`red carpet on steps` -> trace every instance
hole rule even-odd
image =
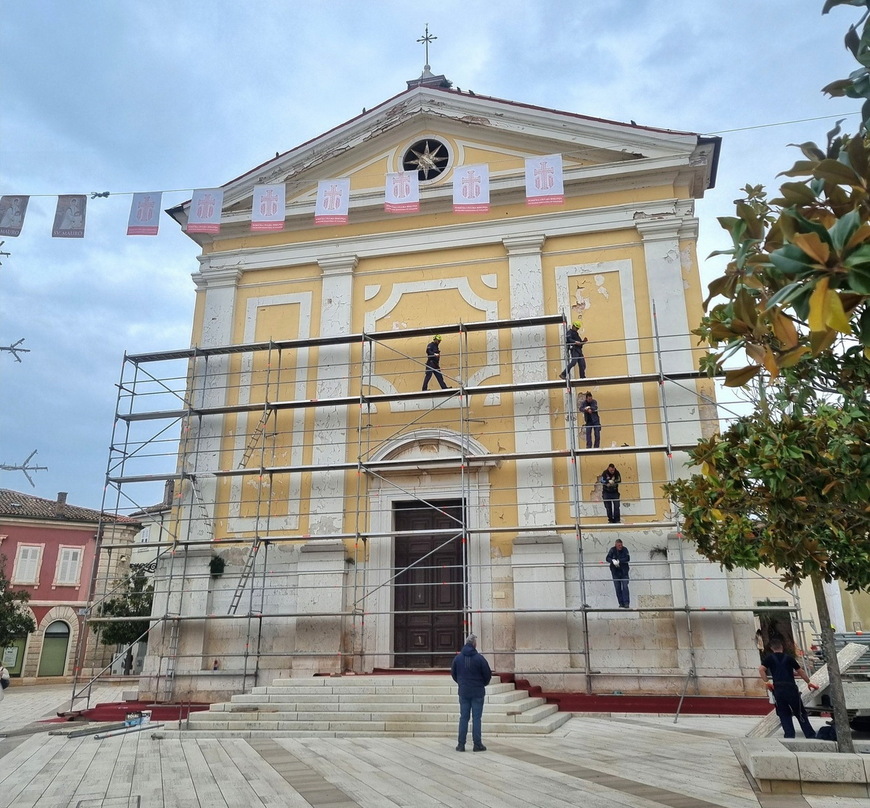
[[[566,693],[550,693],[513,674],[496,674],[504,682],[511,682],[519,689],[527,691],[531,697],[544,697],[548,703],[557,705],[560,711],[579,712],[670,714],[676,713],[679,703],[679,695],[629,695]],[[695,696],[687,695],[683,701],[681,712],[687,714],[718,715],[767,715],[773,708],[766,698],[717,696]],[[372,675],[449,675],[447,671],[436,669],[413,670],[409,669],[375,669]]]
[[[166,721],[175,721],[186,718],[189,712],[207,710],[210,704],[205,703],[159,704],[139,701],[124,701],[122,702],[101,703],[87,709],[58,714],[61,720],[82,720],[100,722],[123,722],[128,713],[145,710],[151,710],[151,722]]]

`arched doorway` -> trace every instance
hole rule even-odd
[[[42,649],[37,676],[41,677],[54,676],[64,676],[70,637],[70,628],[66,622],[57,620],[53,622],[45,629]]]

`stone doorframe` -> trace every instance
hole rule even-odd
[[[448,500],[464,500],[469,530],[486,530],[490,525],[490,487],[488,466],[496,466],[495,462],[466,469],[464,485],[459,463],[426,472],[414,467],[414,461],[442,456],[457,456],[464,444],[466,456],[481,456],[487,454],[483,446],[472,439],[444,429],[428,430],[409,433],[387,443],[372,459],[407,460],[409,468],[371,479],[368,500],[371,533],[391,533],[394,529],[392,503],[417,499],[433,502]],[[364,666],[367,671],[377,667],[392,667],[394,663],[393,587],[391,581],[395,555],[395,537],[390,535],[370,539],[365,588],[367,595],[361,605],[368,615],[364,637]],[[468,610],[472,613],[473,630],[480,638],[485,648],[493,636],[493,621],[491,612],[493,601],[492,579],[493,575],[489,533],[473,533],[469,536],[467,553],[469,592]]]

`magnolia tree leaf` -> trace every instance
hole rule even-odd
[[[727,387],[739,387],[743,386],[751,379],[758,374],[761,369],[759,365],[750,365],[739,369],[731,370],[726,370],[724,374],[725,378],[724,385]]]
[[[826,321],[826,305],[829,280],[827,277],[821,277],[817,283],[810,297],[808,323],[811,332],[823,332],[827,330]]]
[[[826,265],[830,257],[830,246],[821,239],[817,233],[799,233],[794,235],[792,241],[797,246],[805,253],[816,262],[822,266]]]

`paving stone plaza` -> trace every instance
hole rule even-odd
[[[731,745],[757,724],[757,718],[725,716],[658,716],[621,714],[576,715],[549,735],[535,737],[485,735],[486,753],[454,752],[454,736],[411,738],[383,737],[347,738],[192,738],[155,740],[153,731],[99,740],[50,735],[48,730],[65,732],[73,728],[71,724],[38,724],[69,706],[69,686],[10,687],[0,707],[0,808],[220,808],[292,806],[340,807],[439,806],[633,808],[870,808],[870,799],[761,794],[754,790]],[[122,686],[105,684],[95,688],[93,703],[122,700]]]

